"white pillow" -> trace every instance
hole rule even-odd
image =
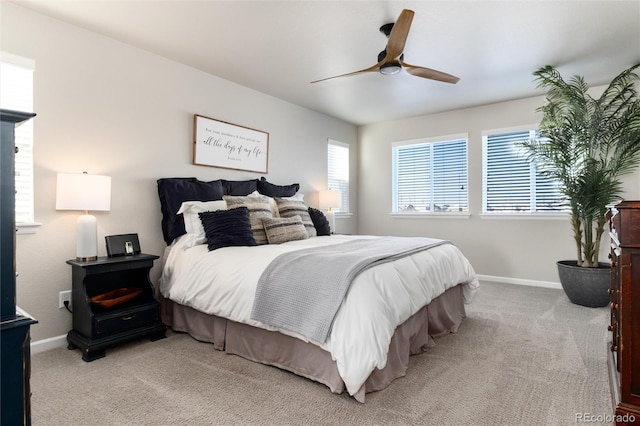
[[[200,201],[186,201],[182,203],[180,208],[176,214],[183,214],[183,215],[187,237],[184,248],[189,248],[197,245],[206,243],[206,237],[203,225],[198,214],[204,212],[222,210],[226,210],[227,206],[225,200],[216,200],[214,201],[208,201],[204,202]]]

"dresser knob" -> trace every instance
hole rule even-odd
[[[612,325],[608,325],[607,329],[609,330],[607,331],[612,331],[614,330],[614,326]]]
[[[618,304],[613,302],[611,304],[611,309],[613,310],[617,310],[618,308]]]

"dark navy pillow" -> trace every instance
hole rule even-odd
[[[276,185],[271,183],[267,181],[265,177],[261,177],[261,178],[257,183],[257,188],[258,192],[264,195],[271,197],[290,197],[295,195],[298,191],[301,186],[297,183],[286,185]]]
[[[331,231],[330,226],[328,220],[322,211],[311,207],[309,207],[308,210],[312,221],[317,232],[317,236],[321,236],[330,235]]]
[[[171,244],[175,238],[186,233],[184,222],[182,214],[178,215],[177,213],[183,201],[206,201],[221,200],[224,193],[223,180],[218,180],[206,182],[193,178],[162,178],[157,180],[158,192],[161,205],[162,219],[162,227],[164,239],[167,244]]]
[[[250,194],[257,190],[257,185],[258,179],[251,179],[253,180],[235,181],[224,180],[224,195],[245,196]]]
[[[233,246],[255,246],[256,242],[253,236],[249,216],[249,211],[245,206],[228,210],[221,210],[210,212],[205,212],[199,213],[205,232],[209,251],[224,247]]]

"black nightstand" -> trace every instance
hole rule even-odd
[[[73,328],[67,335],[68,349],[80,348],[83,353],[82,359],[88,362],[105,356],[105,348],[143,337],[148,337],[154,341],[165,337],[166,327],[160,320],[159,305],[154,296],[149,276],[149,272],[158,256],[146,254],[138,254],[133,256],[113,257],[101,257],[94,261],[85,262],[73,260],[65,262],[72,266],[72,294]],[[106,306],[91,302],[90,298],[119,289],[140,290],[138,295],[131,300],[112,306]]]

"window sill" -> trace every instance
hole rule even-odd
[[[479,216],[483,219],[516,220],[569,220],[569,213],[484,213]]]
[[[425,212],[421,213],[390,213],[391,218],[421,219],[467,219],[471,216],[469,212]]]
[[[17,230],[16,234],[18,235],[29,234],[33,234],[37,233],[37,231],[42,224],[37,222],[33,222],[35,223],[20,223],[16,224],[16,228]]]
[[[336,219],[340,219],[349,218],[353,216],[352,213],[344,212],[338,212],[334,213]]]

